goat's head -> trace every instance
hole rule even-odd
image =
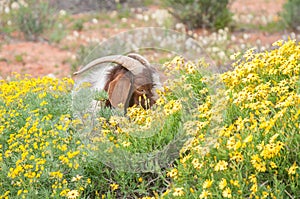
[[[148,108],[152,106],[157,98],[156,91],[157,88],[161,87],[161,83],[160,79],[161,75],[156,69],[152,67],[148,61],[143,57],[141,55],[132,53],[126,56],[120,55],[115,55],[103,57],[95,60],[91,62],[82,69],[74,74],[78,74],[82,73],[99,64],[112,62],[118,65],[109,70],[106,75],[104,84],[103,88],[108,94],[108,100],[106,105],[114,107],[118,107],[119,104],[123,104],[125,109],[134,105],[135,104],[139,104],[145,108]]]

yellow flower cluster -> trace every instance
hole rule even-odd
[[[142,124],[148,127],[150,127],[153,120],[153,116],[151,109],[148,109],[146,110],[139,106],[135,106],[128,108],[127,114],[131,120],[133,122],[139,125],[143,125]]]
[[[0,194],[5,193],[0,198],[6,198],[9,196],[18,196],[18,198],[31,198],[33,193],[37,196],[43,197],[47,192],[41,185],[46,182],[49,186],[49,193],[54,197],[65,196],[69,198],[77,198],[82,191],[81,189],[69,191],[68,186],[73,186],[74,182],[66,175],[66,171],[70,169],[76,171],[79,166],[78,157],[80,154],[81,143],[73,138],[73,133],[70,129],[72,124],[71,117],[68,113],[68,106],[69,94],[73,84],[73,80],[66,78],[60,80],[48,77],[38,78],[30,78],[26,77],[22,79],[17,74],[13,81],[0,80],[0,85],[0,149],[0,168],[1,172],[0,177]],[[81,179],[76,178],[76,181]]]
[[[208,96],[194,109],[190,111],[193,115],[192,119],[184,123],[184,128],[187,134],[192,136],[181,151],[181,158],[178,166],[166,174],[173,179],[172,187],[187,187],[180,191],[188,198],[280,198],[297,197],[300,193],[296,187],[299,186],[299,173],[300,175],[298,156],[299,145],[300,101],[300,44],[292,40],[288,41],[278,41],[273,44],[275,48],[269,51],[258,53],[251,49],[244,53],[241,60],[237,60],[233,65],[235,69],[218,76],[226,88],[220,96],[225,96],[220,101],[227,106],[218,106],[218,99]],[[184,63],[177,60],[177,68],[184,67]],[[214,119],[215,115],[223,114],[219,121]],[[203,84],[202,78],[195,84]],[[172,194],[177,194],[179,190],[174,190]],[[189,192],[189,188],[193,188],[193,193]]]

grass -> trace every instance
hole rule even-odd
[[[96,118],[92,131],[87,131],[86,124],[89,118],[84,109],[74,109],[74,93],[72,97],[73,80],[66,78],[62,79],[21,77],[17,75],[10,81],[0,80],[0,188],[1,198],[47,198],[51,197],[58,198],[186,198],[291,198],[299,195],[299,148],[300,144],[299,127],[299,106],[300,102],[299,91],[299,66],[300,45],[291,40],[286,42],[281,41],[275,42],[273,50],[255,54],[251,49],[241,55],[242,60],[237,60],[233,65],[235,69],[218,76],[204,75],[205,67],[203,61],[197,64],[184,61],[180,56],[164,64],[164,69],[174,77],[160,94],[157,105],[151,109],[145,110],[138,105],[129,109],[126,116],[121,114],[113,115],[108,110]],[[213,81],[223,86],[211,87]]]
[[[280,32],[284,30],[285,30],[284,24],[280,21],[272,21],[265,24],[244,24],[240,23],[236,25],[235,29],[240,30],[253,30],[265,32],[269,33],[273,33]]]

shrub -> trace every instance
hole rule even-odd
[[[185,24],[190,28],[213,28],[218,29],[223,28],[228,25],[231,21],[231,14],[228,8],[229,0],[172,0],[168,0],[163,3],[169,8],[170,13],[181,22]]]
[[[300,11],[300,0],[289,0],[284,4],[283,9],[283,13],[282,11],[281,15],[283,18],[283,20],[287,27],[297,30],[300,30],[300,19],[299,15]]]
[[[86,45],[83,45],[81,44],[78,49],[76,53],[76,59],[72,62],[71,67],[71,71],[73,72],[77,71],[79,66],[87,64],[90,61],[97,58],[97,55],[91,55],[91,51],[92,53],[94,48],[95,49],[98,45],[98,43],[96,42],[90,42]]]
[[[198,134],[182,148],[180,159],[177,166],[168,170],[167,175],[173,179],[165,198],[174,198],[174,196],[182,196],[186,198],[293,198],[299,196],[300,192],[299,187],[299,161],[300,157],[299,153],[300,141],[299,131],[300,99],[299,90],[300,67],[299,63],[300,47],[295,41],[279,41],[274,43],[275,49],[265,53],[255,53],[252,48],[242,55],[242,59],[233,64],[235,69],[221,75],[221,80],[225,85],[225,91],[216,94],[224,96],[218,99],[224,103],[223,111],[216,109],[216,105],[208,100],[197,107],[196,117],[192,121],[185,123],[187,132],[194,132],[198,128]],[[220,113],[220,119],[212,120]],[[220,122],[216,126],[216,121]]]
[[[19,7],[14,10],[13,9],[12,16],[13,20],[17,27],[24,35],[26,39],[35,41],[36,40],[47,30],[54,26],[55,20],[54,10],[50,7],[47,1],[39,0],[29,0],[25,2],[27,3],[19,4]]]
[[[75,21],[73,25],[73,29],[77,31],[82,31],[84,27],[84,22],[86,22],[82,19],[79,19],[75,20]]]

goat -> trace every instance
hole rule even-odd
[[[135,53],[131,53],[126,56],[122,55],[113,55],[99,58],[91,62],[77,72],[74,73],[74,75],[78,75],[93,69],[96,66],[103,63],[114,63],[118,65],[101,71],[101,73],[93,74],[89,77],[87,81],[92,83],[92,87],[100,91],[103,90],[108,93],[108,99],[105,104],[106,106],[111,107],[117,108],[119,104],[123,104],[125,112],[128,107],[132,107],[134,105],[140,105],[144,108],[152,107],[158,97],[156,93],[156,89],[162,88],[162,81],[161,81],[164,77],[162,73],[156,70],[144,57],[140,55]],[[94,81],[90,79],[95,79]]]

